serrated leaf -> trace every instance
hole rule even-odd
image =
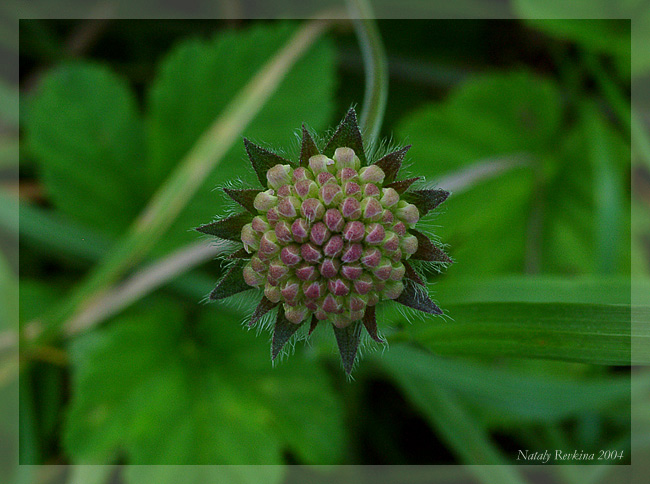
[[[229,259],[248,259],[252,258],[252,253],[247,252],[245,248],[241,248],[228,256]]]
[[[408,307],[430,314],[440,315],[444,313],[430,298],[425,289],[416,285],[417,284],[409,279],[404,279],[404,289],[402,293],[395,301]]]
[[[236,189],[224,188],[224,192],[233,200],[251,213],[257,215],[258,211],[255,209],[254,204],[255,197],[262,191],[258,189]]]
[[[75,63],[59,65],[45,75],[36,92],[29,100],[25,122],[26,145],[35,160],[48,197],[59,210],[83,223],[110,233],[118,233],[125,229],[140,211],[150,193],[146,188],[143,126],[134,97],[125,81],[105,68],[94,64]]]
[[[279,303],[274,303],[272,302],[264,296],[263,296],[260,302],[253,313],[250,321],[247,326],[251,327],[254,326],[263,316],[276,307]]]
[[[414,229],[409,230],[409,232],[414,235],[415,235],[418,241],[418,249],[411,257],[412,259],[433,262],[438,262],[446,264],[450,264],[454,262],[443,250],[433,244],[433,242],[424,234]]]
[[[420,177],[415,177],[408,179],[399,181],[395,181],[387,185],[386,184],[386,188],[392,188],[396,190],[400,194],[406,192],[413,183],[422,178]]]
[[[149,169],[151,182],[155,187],[159,185],[234,97],[271,57],[277,53],[293,35],[298,24],[293,21],[252,25],[248,27],[219,32],[213,39],[184,41],[174,48],[163,61],[148,97],[149,109],[148,135],[147,139],[151,154]],[[333,47],[328,38],[322,38],[313,45],[297,62],[283,80],[277,90],[244,132],[245,137],[279,149],[286,149],[292,146],[295,131],[304,121],[319,132],[330,126],[333,109],[335,68]],[[158,245],[161,252],[193,241],[196,237],[187,231],[187,227],[197,226],[213,218],[219,211],[214,202],[213,188],[243,178],[251,187],[257,185],[257,178],[245,161],[246,153],[242,144],[236,143],[206,180],[188,206]],[[282,153],[283,157],[293,160],[298,160],[298,153]]]
[[[367,164],[363,144],[361,133],[359,127],[355,110],[352,107],[347,113],[345,117],[341,122],[323,150],[323,154],[330,157],[334,155],[336,148],[341,147],[347,147],[352,148],[361,161],[362,166]]]
[[[310,157],[320,154],[318,148],[311,135],[303,122],[302,129],[302,136],[300,158],[300,166],[304,167],[308,166],[308,161]]]
[[[344,328],[339,328],[333,325],[332,326],[335,335],[341,358],[344,369],[349,376],[351,374],[357,354],[360,341],[362,322],[356,321]]]
[[[241,231],[244,225],[250,223],[253,217],[249,212],[241,212],[243,213],[233,215],[211,223],[197,227],[196,230],[204,234],[213,236],[232,241],[241,242]]]
[[[72,399],[64,428],[64,444],[67,456],[75,463],[112,463],[116,454],[130,464],[129,469],[142,464],[187,465],[271,465],[284,463],[283,453],[289,450],[303,463],[339,463],[346,439],[342,405],[335,395],[322,369],[313,361],[297,357],[273,368],[267,359],[267,341],[241,329],[238,316],[224,307],[219,312],[208,306],[198,321],[186,322],[178,304],[157,300],[121,317],[112,324],[74,340],[71,346]],[[232,468],[239,482],[256,483],[254,475]],[[313,413],[319,402],[325,407]]]
[[[397,176],[402,165],[402,162],[406,154],[411,147],[411,144],[384,156],[374,163],[383,170],[386,176],[384,182],[389,184],[394,181]]]
[[[271,359],[275,360],[290,339],[302,324],[295,324],[286,319],[283,306],[280,306],[277,316],[272,338]]]
[[[368,333],[372,339],[379,343],[384,343],[384,341],[378,336],[377,331],[376,315],[375,306],[370,306],[366,308],[366,310],[362,322]]]
[[[235,264],[231,267],[210,294],[209,298],[212,300],[218,300],[223,299],[247,290],[253,289],[254,288],[246,283],[243,277],[243,268],[246,263],[245,260],[238,259]]]
[[[281,157],[275,153],[272,152],[253,143],[244,137],[244,143],[247,154],[258,178],[263,187],[267,187],[268,181],[266,177],[268,170],[278,164],[285,165],[285,164],[294,165],[294,163]]]
[[[420,217],[424,217],[430,211],[434,209],[444,202],[448,198],[450,194],[448,191],[441,189],[427,189],[425,190],[417,190],[406,193],[403,198],[410,203],[414,204],[418,209],[420,213]]]

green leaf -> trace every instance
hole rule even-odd
[[[417,190],[409,192],[403,197],[406,201],[415,205],[418,209],[421,217],[427,216],[428,212],[436,208],[448,198],[450,194],[448,191],[440,189],[428,189],[426,190]]]
[[[532,372],[528,369],[509,368],[501,362],[485,363],[460,359],[442,358],[405,345],[395,345],[378,359],[381,364],[386,366],[392,374],[415,381],[424,392],[433,393],[439,385],[456,392],[466,401],[482,411],[491,413],[500,424],[519,425],[525,423],[547,423],[580,416],[587,412],[598,412],[630,400],[630,376],[619,376],[605,375],[594,377],[571,376],[567,374],[546,374]]]
[[[268,182],[265,174],[273,167],[279,164],[284,165],[288,164],[293,165],[293,162],[282,157],[273,152],[263,148],[253,143],[244,137],[244,142],[245,148],[252,166],[262,186],[267,188]]]
[[[324,373],[313,361],[297,357],[273,369],[267,357],[266,341],[242,330],[238,321],[227,313],[206,309],[198,321],[188,324],[178,306],[168,301],[149,301],[137,311],[123,315],[110,325],[73,341],[70,350],[73,379],[71,404],[64,427],[64,448],[74,463],[111,463],[119,453],[129,464],[204,465],[231,464],[282,464],[284,452],[289,451],[304,463],[337,463],[341,457],[345,432],[341,402],[336,399]]]
[[[405,180],[397,181],[391,183],[385,186],[388,188],[394,188],[397,192],[401,194],[407,191],[410,186],[415,182],[422,178],[420,177],[410,178]]]
[[[358,321],[356,321],[344,328],[339,328],[333,325],[332,326],[336,339],[340,354],[343,366],[347,374],[350,375],[357,355],[360,342],[362,323]]]
[[[448,322],[431,321],[414,323],[408,330],[411,337],[427,348],[441,355],[469,355],[499,357],[538,358],[612,365],[629,365],[631,348],[630,319],[643,330],[636,337],[642,346],[648,339],[647,323],[641,318],[648,318],[648,308],[636,308],[632,314],[629,306],[614,305],[554,303],[514,303],[481,303],[446,306],[447,312],[453,320]],[[650,360],[650,355],[642,353],[634,356],[640,361]]]
[[[316,144],[304,123],[303,122],[302,129],[302,135],[300,157],[300,166],[307,167],[309,158],[316,155],[321,154]]]
[[[425,289],[420,286],[415,282],[410,279],[404,279],[404,289],[400,296],[395,301],[403,305],[426,313],[438,315],[443,313],[441,309],[430,299]]]
[[[444,189],[449,189],[440,178],[460,176],[477,163],[495,162],[508,163],[515,168],[463,191],[457,190],[452,203],[447,203],[436,217],[437,236],[452,248],[452,257],[460,263],[450,269],[450,275],[522,271],[524,266],[530,205],[533,194],[533,166],[542,166],[554,160],[549,153],[556,151],[563,113],[559,89],[555,84],[525,71],[478,76],[454,89],[444,102],[424,106],[405,118],[396,128],[398,138],[407,139],[414,147],[409,151],[415,172]]]
[[[258,24],[240,30],[222,31],[213,39],[205,41],[196,39],[181,43],[164,59],[148,98],[150,108],[147,139],[151,154],[149,169],[151,186],[158,186],[225,107],[232,98],[287,41],[295,31],[295,22]],[[333,109],[335,68],[333,47],[327,39],[322,39],[309,49],[289,72],[274,94],[245,131],[244,136],[277,150],[297,149],[294,135],[303,122],[320,131],[328,127]],[[257,186],[257,179],[245,160],[246,154],[243,144],[236,144],[223,159],[218,169],[208,177],[196,196],[159,244],[162,251],[193,240],[195,236],[187,232],[187,227],[198,226],[221,211],[212,194],[213,188],[240,179],[251,182],[251,186]],[[286,159],[298,162],[298,153],[291,150],[286,153]]]
[[[453,261],[443,250],[433,244],[433,242],[424,234],[414,229],[409,230],[409,232],[414,235],[415,235],[418,241],[418,247],[416,252],[412,255],[412,259],[433,262],[438,262],[446,264],[451,264]]]
[[[256,197],[262,190],[256,189],[234,189],[224,188],[225,193],[233,200],[239,204],[251,213],[257,215],[257,211],[254,206],[254,201]]]
[[[386,343],[378,336],[376,318],[376,310],[375,306],[368,306],[365,311],[364,316],[362,321],[364,326],[371,338],[375,341],[379,343]]]
[[[143,129],[134,98],[125,82],[106,68],[91,64],[75,63],[61,65],[46,74],[36,93],[29,101],[25,126],[27,148],[37,163],[47,194],[60,210],[86,224],[107,232],[119,233],[128,225],[143,206],[149,193],[143,185],[146,163],[144,148]]]
[[[248,322],[249,327],[254,326],[263,316],[274,308],[279,304],[272,302],[264,296],[263,296],[260,302],[256,308],[252,315],[249,324]]]
[[[284,306],[280,306],[277,315],[272,338],[271,359],[275,360],[284,347],[302,324],[295,324],[291,322],[285,317]]]
[[[397,177],[402,164],[402,162],[406,154],[411,147],[411,144],[386,155],[374,163],[383,170],[386,175],[384,183],[390,184]]]

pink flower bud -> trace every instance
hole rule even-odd
[[[322,172],[317,175],[316,180],[317,184],[322,187],[326,185],[327,184],[334,183],[334,185],[336,181],[334,175],[328,172]]]
[[[336,165],[338,169],[346,168],[359,169],[360,165],[360,161],[351,148],[345,147],[340,147],[336,149],[333,157],[336,162]]]
[[[257,194],[254,200],[254,206],[258,211],[263,212],[267,212],[269,209],[277,204],[278,199],[275,195],[274,190],[270,189],[271,190],[264,191]]]
[[[274,229],[275,234],[278,241],[285,244],[293,241],[293,236],[291,230],[291,225],[287,221],[281,220],[276,225]]]
[[[399,249],[398,249],[390,255],[391,260],[395,263],[400,262],[402,259],[403,255],[401,250]]]
[[[380,220],[383,212],[383,209],[379,201],[374,198],[365,198],[361,203],[362,216],[363,220],[376,222]]]
[[[403,222],[399,221],[395,223],[394,223],[392,227],[392,231],[396,233],[398,236],[403,237],[406,235],[407,228],[405,224]]]
[[[399,193],[395,189],[388,187],[390,188],[382,188],[382,195],[380,201],[382,206],[386,208],[390,208],[397,204],[400,200]]]
[[[346,279],[351,280],[356,280],[361,276],[363,272],[363,268],[358,264],[345,264],[341,269],[341,273]]]
[[[344,192],[346,196],[357,196],[361,194],[361,188],[359,184],[353,181],[350,181],[344,184]]]
[[[394,215],[390,210],[386,209],[382,212],[381,219],[381,223],[387,225],[387,226],[393,223],[394,219]]]
[[[330,317],[329,314],[322,309],[318,309],[314,314],[319,321],[325,320],[329,318]]]
[[[392,270],[390,275],[390,279],[393,281],[400,281],[404,278],[406,269],[405,270],[405,266],[401,263],[396,263],[398,264],[393,264]]]
[[[326,225],[322,222],[317,222],[312,228],[310,234],[310,238],[312,242],[316,245],[321,246],[329,239],[330,233]]]
[[[328,313],[340,313],[344,309],[341,302],[342,298],[335,296],[329,293],[325,298],[323,302],[322,309]]]
[[[350,263],[355,262],[361,258],[363,253],[363,246],[357,242],[353,244],[348,244],[343,248],[343,252],[341,258],[344,263]]]
[[[289,272],[289,268],[278,258],[274,258],[271,262],[269,266],[268,273],[268,279],[277,285],[277,283],[281,282]]]
[[[400,246],[401,250],[406,254],[406,258],[408,258],[416,252],[418,248],[418,242],[417,238],[413,235],[409,234],[402,238]]]
[[[309,281],[304,283],[302,287],[303,293],[307,299],[314,300],[324,296],[325,292],[325,284],[321,281],[315,281],[309,282]]]
[[[280,215],[276,206],[270,208],[266,214],[266,217],[270,226],[270,227],[274,227],[277,222],[280,218]]]
[[[299,243],[303,243],[307,241],[309,237],[309,227],[307,222],[303,219],[297,219],[292,223],[291,229],[293,236],[294,241]]]
[[[393,268],[391,261],[387,258],[382,258],[378,266],[374,268],[373,273],[375,277],[381,281],[386,281],[390,278]]]
[[[333,315],[330,319],[333,325],[337,327],[338,328],[344,328],[350,325],[352,321],[349,316],[350,315],[340,314],[335,314],[337,315]]]
[[[308,262],[315,263],[319,262],[322,257],[322,253],[318,247],[311,243],[301,245],[301,254],[303,259]]]
[[[335,165],[335,161],[331,159],[324,155],[316,155],[309,158],[308,164],[310,169],[315,176],[320,173],[329,171],[328,168]]]
[[[397,208],[394,214],[407,225],[411,227],[417,223],[419,219],[419,212],[416,206],[407,202],[402,200],[397,204]]]
[[[385,237],[385,231],[384,227],[380,224],[376,223],[371,223],[366,227],[365,231],[366,235],[365,238],[365,242],[370,245],[378,245],[382,243]]]
[[[255,216],[257,217],[254,217],[251,223],[253,229],[261,235],[262,234],[267,231],[271,228],[269,223],[268,223],[266,219],[260,216]]]
[[[340,278],[333,278],[328,281],[328,288],[331,293],[337,296],[346,296],[350,293],[350,288],[348,284],[344,280]]]
[[[301,212],[302,216],[312,223],[321,219],[325,212],[325,208],[321,202],[317,199],[313,198],[309,198],[303,202],[301,208]]]
[[[335,277],[338,273],[340,266],[340,262],[336,259],[326,259],[320,264],[319,270],[322,276],[326,278],[331,278]]]
[[[326,257],[332,258],[337,257],[341,253],[344,244],[343,239],[337,235],[330,238],[323,247],[323,251]]]
[[[279,214],[283,217],[289,219],[294,219],[297,215],[299,208],[300,210],[301,203],[298,197],[290,196],[280,199],[277,206]]]
[[[242,227],[241,234],[241,239],[244,245],[245,250],[249,253],[259,249],[260,245],[260,234],[253,229],[252,224],[247,224]]]
[[[350,311],[349,317],[351,321],[358,321],[362,320],[365,314],[365,309],[361,310],[353,311]]]
[[[280,258],[283,263],[288,266],[293,266],[297,264],[302,261],[300,246],[293,244],[282,248],[280,254]]]
[[[362,182],[369,183],[373,183],[382,184],[385,178],[385,174],[383,170],[376,165],[368,165],[370,166],[362,167],[359,171],[359,175]]]
[[[267,172],[267,176],[268,186],[272,188],[277,189],[281,186],[290,183],[292,179],[292,170],[290,165],[284,165],[278,164],[271,168]]]
[[[338,184],[330,183],[325,185],[321,188],[319,192],[320,198],[323,202],[326,207],[336,206],[340,203],[344,196],[342,192],[341,188]]]
[[[267,282],[264,290],[264,294],[267,299],[274,303],[278,303],[282,297],[281,291],[279,286],[273,285],[269,282]]]
[[[243,273],[243,277],[245,282],[249,285],[254,287],[258,287],[264,284],[264,278],[260,274],[255,271],[250,262],[244,266]]]
[[[388,231],[385,236],[383,242],[382,240],[381,246],[385,252],[393,253],[399,249],[400,243],[399,238],[394,232]]]
[[[299,324],[303,322],[307,317],[309,313],[307,307],[303,305],[299,305],[292,307],[285,304],[284,307],[285,312],[285,316],[287,320],[294,324]]]
[[[375,247],[367,248],[364,252],[361,258],[361,263],[365,266],[370,268],[374,268],[378,266],[382,258],[381,251]]]
[[[371,183],[367,183],[367,184],[361,186],[362,192],[364,197],[368,197],[379,198],[381,193],[379,189],[375,184]]]
[[[315,198],[318,194],[318,185],[314,181],[305,179],[297,182],[295,186],[295,192],[300,198],[304,200],[308,198]]]
[[[294,189],[292,185],[285,184],[285,185],[280,186],[277,190],[277,196],[281,198],[286,197],[288,197],[294,194]]]
[[[358,221],[354,221],[352,222],[348,222],[344,228],[343,233],[343,238],[350,242],[359,242],[364,239],[365,233],[365,226],[362,222]]]
[[[300,293],[300,281],[296,278],[290,278],[280,285],[280,287],[282,296],[285,302],[295,304],[298,300]]]
[[[346,184],[347,182],[354,181],[358,181],[358,174],[356,170],[352,168],[343,168],[337,172],[337,178],[342,184]]]
[[[309,310],[310,311],[314,312],[318,310],[319,308],[318,303],[314,300],[308,299],[305,301],[305,305]]]
[[[259,250],[259,256],[263,259],[269,260],[274,256],[279,253],[280,249],[277,239],[273,231],[267,231],[262,237],[260,241]]]
[[[324,217],[324,221],[326,225],[330,231],[335,233],[340,232],[344,228],[345,222],[339,210],[331,208],[327,210]]]
[[[298,167],[293,171],[292,180],[295,184],[296,183],[302,180],[313,180],[313,175],[309,170],[304,167]]]
[[[398,298],[402,293],[404,289],[404,284],[400,281],[390,281],[385,287],[381,293],[383,298],[393,300]]]
[[[318,271],[317,273],[316,267],[308,263],[302,263],[295,269],[295,273],[298,278],[303,281],[312,281],[316,280],[319,276]]]
[[[343,216],[346,220],[358,220],[361,216],[361,209],[359,201],[356,198],[348,197],[341,203],[340,207],[340,211]]]
[[[368,274],[364,272],[361,277],[353,281],[353,285],[356,293],[361,295],[365,295],[371,292],[374,286],[373,278]]]
[[[268,269],[268,263],[264,261],[263,261],[256,255],[254,255],[251,259],[251,265],[254,271],[259,273],[262,274],[266,273]]]
[[[352,311],[364,311],[367,305],[368,296],[364,295],[356,294],[353,293],[348,300],[349,302],[349,309]]]
[[[379,298],[377,294],[373,293],[372,293],[368,295],[368,301],[367,305],[370,306],[374,306],[379,302]]]

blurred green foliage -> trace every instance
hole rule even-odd
[[[434,296],[449,317],[418,320],[389,306],[382,314],[391,346],[384,352],[368,352],[349,383],[341,375],[330,338],[320,338],[311,346],[296,345],[294,357],[271,367],[266,332],[258,336],[241,328],[252,301],[200,304],[223,269],[216,263],[204,264],[87,333],[34,351],[21,375],[21,463],[65,462],[83,464],[374,464],[516,462],[516,449],[557,445],[548,435],[560,435],[568,450],[629,449],[629,363],[630,243],[630,135],[613,114],[582,55],[582,48],[596,54],[617,89],[626,98],[630,81],[621,67],[629,58],[629,24],[596,22],[382,21],[379,25],[388,53],[392,82],[383,134],[413,145],[407,162],[431,184],[454,184],[445,209],[426,224],[457,261],[445,275],[429,274]],[[70,33],[71,21],[37,22],[24,31],[22,80],[37,78],[34,90],[23,93],[21,183],[38,186],[39,196],[22,204],[21,323],[27,323],[54,306],[124,232],[179,161],[230,100],[295,31],[295,22],[114,22],[82,58],[72,61],[37,35],[45,26],[56,41]],[[244,135],[295,158],[299,147],[294,134],[303,122],[321,134],[363,95],[361,63],[351,30],[337,27],[315,44],[293,68]],[[214,187],[254,182],[241,143],[236,143],[153,252],[156,257],[198,239],[192,228],[229,209]],[[259,482],[260,474],[246,468],[190,470],[133,465],[121,475],[126,482],[177,482],[173,471],[188,481]],[[517,472],[493,470],[476,476],[484,482],[525,482]],[[285,471],[278,466],[264,475],[280,483]],[[417,429],[418,439],[404,438]]]

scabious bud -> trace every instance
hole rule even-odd
[[[354,112],[350,112],[321,155],[305,128],[299,164],[286,160],[246,141],[246,147],[260,182],[265,185],[262,191],[229,189],[225,192],[251,213],[236,215],[224,220],[224,225],[234,225],[248,255],[236,253],[232,257],[244,257],[224,277],[213,294],[241,292],[242,283],[263,290],[264,296],[255,313],[255,322],[275,305],[278,309],[272,353],[274,358],[299,325],[311,322],[310,333],[319,321],[327,322],[334,327],[346,370],[350,372],[358,343],[358,325],[364,325],[373,339],[379,342],[374,306],[382,300],[392,300],[434,314],[442,313],[418,286],[423,282],[407,259],[423,259],[444,264],[450,260],[440,249],[430,251],[426,237],[414,229],[420,218],[446,198],[448,192],[432,190],[409,191],[414,179],[396,181],[406,149],[398,150],[370,163],[364,151]],[[227,231],[209,224],[204,232],[218,235]],[[419,251],[419,243],[426,244]]]

